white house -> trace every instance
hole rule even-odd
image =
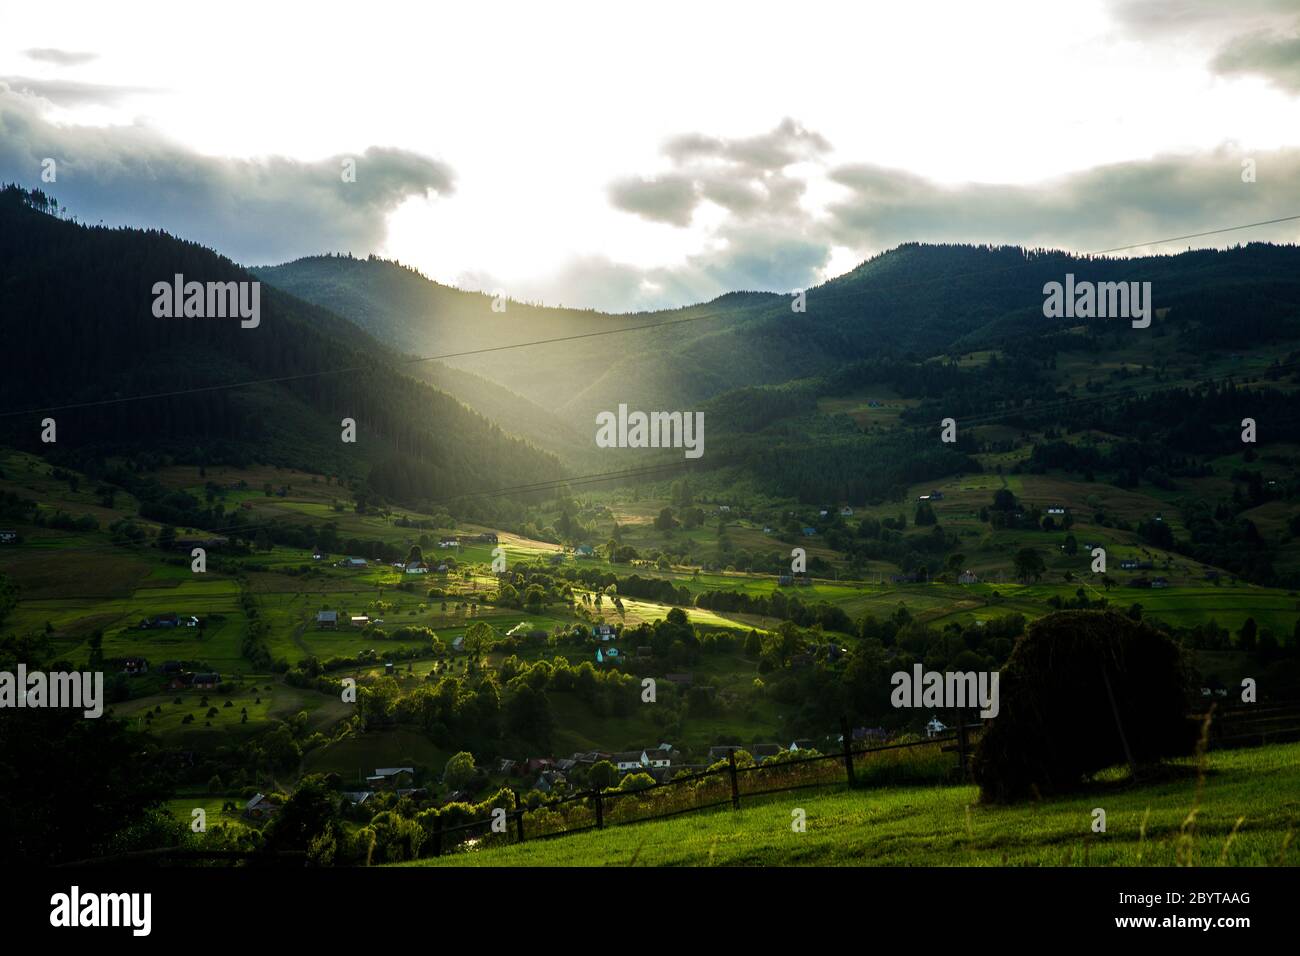
[[[933,717],[926,725],[926,736],[932,738],[938,736],[947,730],[946,725],[939,721],[937,717]]]
[[[629,771],[667,768],[671,766],[671,757],[669,752],[659,749],[624,752],[614,755],[614,763],[618,770],[624,772]]]
[[[958,575],[957,580],[958,584],[966,585],[978,583],[979,579],[973,571],[968,569],[963,571]]]

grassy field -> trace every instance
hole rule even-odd
[[[1161,781],[1133,787],[1117,773],[1104,775],[1085,792],[1073,797],[1007,807],[978,805],[974,787],[926,787],[850,790],[837,788],[772,795],[736,810],[715,810],[554,839],[454,854],[409,865],[454,866],[723,865],[762,866],[820,865],[963,866],[1034,865],[1061,866],[1190,865],[1215,866],[1295,865],[1300,859],[1294,836],[1300,824],[1300,743],[1209,754],[1200,796],[1195,760],[1174,763]],[[1093,833],[1094,808],[1106,810],[1106,833]],[[791,825],[799,809],[806,815],[806,832],[795,832]]]

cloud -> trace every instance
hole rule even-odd
[[[1243,182],[1241,151],[1225,147],[1210,153],[1172,156],[1102,166],[1043,183],[1010,186],[985,184],[939,185],[907,172],[866,164],[847,164],[831,171],[830,178],[848,190],[848,197],[829,205],[829,233],[836,243],[858,250],[882,250],[906,241],[998,243],[1051,247],[1087,252],[1300,213],[1300,207],[1278,208],[1276,197],[1300,195],[1300,150],[1291,149],[1253,155],[1257,182]],[[1298,233],[1293,223],[1264,238],[1285,239]],[[1229,234],[1206,242],[1233,242]]]
[[[82,221],[163,229],[204,244],[246,264],[271,263],[328,250],[364,253],[380,248],[386,235],[386,217],[410,197],[445,196],[454,192],[454,173],[445,163],[410,151],[373,146],[355,157],[355,182],[343,182],[343,155],[309,162],[278,156],[252,159],[205,156],[192,152],[143,125],[93,126],[54,125],[45,118],[46,104],[35,96],[11,90],[0,82],[0,181],[12,180],[26,186],[41,185]],[[41,181],[42,160],[54,158],[57,180],[48,184]]]
[[[1183,0],[1175,4],[1167,0],[1112,0],[1111,9],[1120,25],[1136,38],[1146,40],[1191,41],[1214,51],[1208,62],[1209,69],[1220,76],[1251,75],[1260,76],[1290,95],[1300,93],[1300,10],[1294,0]]]
[[[84,52],[68,51],[55,48],[30,48],[23,51],[24,55],[31,59],[41,62],[49,63],[59,67],[68,67],[82,65],[93,61],[98,58],[98,54],[91,52]]]
[[[1300,148],[1254,153],[1248,156],[1228,144],[1214,151],[1111,164],[1046,181],[1024,184],[938,183],[908,171],[865,162],[807,169],[800,176],[822,175],[839,188],[837,197],[818,210],[805,209],[797,200],[807,184],[804,178],[784,174],[778,179],[737,180],[732,197],[712,191],[728,185],[724,177],[686,176],[700,200],[711,199],[731,212],[708,235],[707,249],[671,267],[640,269],[601,258],[578,259],[557,275],[527,285],[527,292],[550,302],[580,303],[614,311],[678,306],[737,290],[791,291],[820,283],[832,262],[859,261],[906,242],[990,243],[1096,252],[1137,243],[1150,244],[1118,254],[1180,251],[1190,245],[1218,245],[1254,240],[1293,241],[1300,237],[1300,225],[1290,223],[1158,245],[1156,240],[1300,214],[1300,205],[1278,206],[1278,197],[1300,196]],[[726,149],[716,140],[696,136],[677,140],[681,156],[721,155]],[[1252,160],[1255,182],[1243,180],[1243,160]],[[788,191],[786,196],[772,196],[773,183]]]
[[[1255,74],[1263,76],[1288,93],[1300,93],[1300,35],[1288,37],[1264,31],[1235,38],[1222,48],[1212,62],[1212,69],[1221,74]]]
[[[616,207],[651,221],[663,222],[679,226],[689,226],[698,198],[696,185],[690,178],[679,175],[668,175],[660,178],[628,178],[617,180],[609,185],[608,192],[611,203]]]
[[[160,91],[151,88],[96,84],[64,79],[42,79],[18,76],[0,76],[0,83],[17,93],[23,93],[43,99],[55,105],[66,107],[75,107],[93,105],[112,106],[128,95],[156,93]]]
[[[670,139],[664,152],[680,164],[704,158],[722,159],[756,172],[763,171],[773,172],[830,150],[830,143],[820,134],[806,129],[788,116],[769,132],[746,138],[726,139],[710,137],[695,133],[683,135]]]
[[[672,171],[656,177],[618,179],[608,187],[613,206],[651,221],[668,223],[682,228],[689,226],[700,203],[710,201],[737,217],[748,219],[790,214],[797,208],[804,191],[804,182],[785,173],[788,167],[817,159],[831,148],[825,138],[787,117],[769,132],[751,137],[727,139],[696,133],[683,134],[669,140],[663,147],[672,164]]]

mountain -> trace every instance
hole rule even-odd
[[[564,473],[559,461],[412,374],[413,365],[350,321],[268,285],[261,286],[259,323],[246,328],[239,318],[161,318],[155,315],[154,283],[170,283],[176,274],[196,282],[253,282],[255,276],[211,250],[157,231],[88,227],[50,215],[47,196],[9,186],[0,191],[0,314],[4,321],[7,369],[0,381],[0,440],[50,455],[175,457],[179,460],[263,462],[312,468],[368,481],[372,492],[397,501],[432,502],[557,478]],[[43,418],[55,419],[54,445],[41,441]],[[342,420],[356,420],[356,443],[342,441]]]
[[[315,257],[257,271],[285,290],[347,316],[389,345],[420,355],[436,355],[485,349],[485,354],[452,356],[445,361],[491,380],[544,407],[584,435],[595,413],[625,402],[635,408],[684,409],[737,389],[828,376],[850,364],[886,358],[913,360],[1004,347],[1041,353],[1078,342],[1077,323],[1043,317],[1044,285],[1072,273],[1080,282],[1150,282],[1154,304],[1168,318],[1142,332],[1157,340],[1175,331],[1191,351],[1277,343],[1300,338],[1300,248],[1267,244],[1126,259],[1088,257],[1008,246],[906,244],[871,259],[848,273],[807,291],[803,311],[794,311],[791,297],[767,293],[735,293],[683,309],[620,316],[509,303],[504,313],[493,312],[491,297],[440,286],[408,268],[378,259]],[[1123,323],[1093,323],[1095,333],[1112,335],[1110,345],[1126,347],[1134,341],[1113,338]],[[517,349],[500,346],[551,338],[568,341]]]

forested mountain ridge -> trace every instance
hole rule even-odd
[[[153,285],[181,273],[188,282],[249,282],[255,278],[233,262],[205,248],[158,231],[88,227],[43,212],[45,197],[10,185],[0,195],[0,304],[9,368],[0,381],[3,441],[50,455],[100,456],[141,452],[210,461],[263,461],[311,468],[367,480],[376,494],[398,500],[436,500],[560,477],[562,469],[557,459],[514,437],[452,397],[411,375],[401,356],[349,321],[263,283],[259,325],[244,329],[239,318],[160,318],[153,314]],[[55,418],[57,442],[41,442],[42,418]],[[342,442],[342,419],[357,421],[357,442]]]
[[[645,407],[682,408],[739,388],[831,375],[847,364],[887,358],[911,360],[1013,345],[1017,352],[1040,355],[1075,344],[1070,321],[1043,317],[1044,284],[1073,274],[1079,282],[1148,282],[1163,320],[1140,332],[1159,339],[1177,327],[1189,343],[1212,351],[1300,338],[1300,248],[1257,243],[1235,248],[1126,259],[1082,256],[1010,246],[934,245],[909,243],[870,259],[850,272],[807,291],[803,312],[794,311],[790,295],[742,292],[683,309],[620,316],[509,303],[506,313],[492,313],[490,297],[447,288],[390,262],[318,256],[259,271],[270,281],[360,322],[382,340],[422,355],[494,347],[502,343],[587,334],[630,326],[666,324],[665,328],[606,335],[448,360],[495,381],[570,420],[585,423],[596,412],[625,401]],[[1098,320],[1094,332],[1119,333],[1124,321]]]

